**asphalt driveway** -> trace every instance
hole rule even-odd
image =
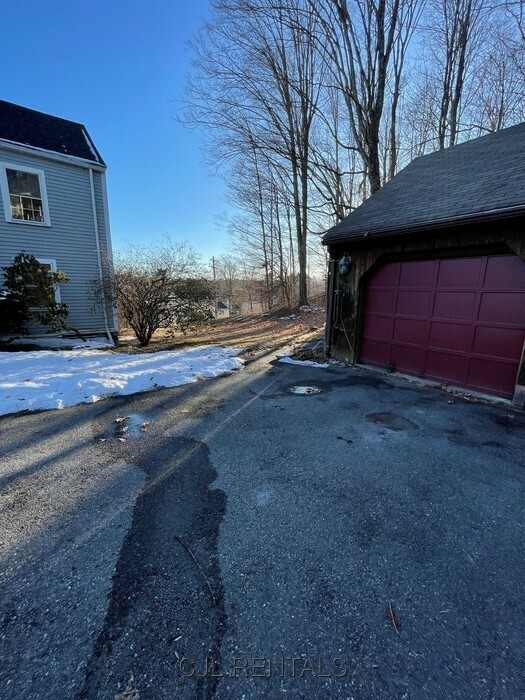
[[[496,699],[524,697],[525,465],[525,415],[505,407],[469,403],[438,390],[361,371],[299,367],[269,362],[273,358],[257,360],[235,376],[53,412],[9,417],[0,421],[0,541],[3,561],[1,575],[0,696],[12,699],[98,698],[128,700],[167,698],[332,698]],[[318,393],[294,394],[295,386],[312,386]]]

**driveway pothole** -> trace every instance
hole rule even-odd
[[[114,419],[110,428],[95,436],[95,442],[102,443],[111,442],[116,439],[121,443],[125,443],[130,439],[137,439],[141,437],[147,432],[151,422],[144,415],[137,413],[133,413],[121,416]]]

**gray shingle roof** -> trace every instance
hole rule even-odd
[[[470,220],[495,218],[516,213],[525,213],[525,122],[416,159],[353,212],[324,235],[323,244],[360,240],[367,234],[371,237],[391,235],[412,231],[456,224]]]
[[[39,148],[65,155],[73,156],[92,161],[100,165],[106,165],[90,137],[84,125],[23,107],[15,104],[0,100],[0,138],[21,144]]]

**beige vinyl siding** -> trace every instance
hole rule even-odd
[[[60,286],[61,300],[69,306],[69,324],[83,333],[105,333],[104,315],[100,306],[94,312],[92,296],[93,281],[99,279],[99,271],[89,172],[89,168],[56,161],[39,154],[20,153],[0,145],[0,162],[40,169],[44,171],[51,223],[50,227],[6,222],[4,207],[10,204],[3,202],[0,193],[0,267],[10,264],[15,255],[23,251],[38,257],[56,259],[57,267],[68,274],[70,281]],[[106,249],[106,229],[102,198],[96,196],[99,237],[102,251]],[[94,170],[94,179],[100,189],[101,173]],[[109,315],[110,330],[113,329],[112,315]],[[0,275],[0,284],[4,279]]]

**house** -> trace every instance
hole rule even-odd
[[[330,356],[356,364],[370,365],[513,400],[517,405],[525,404],[525,127],[524,123],[416,159],[351,214],[324,234],[323,243],[328,247],[330,259],[325,347]]]
[[[218,301],[217,306],[216,318],[228,318],[230,315],[230,308],[228,304],[223,301],[219,300],[221,301]]]
[[[111,290],[112,253],[106,183],[106,165],[86,129],[83,125],[0,100],[0,268],[9,265],[19,252],[29,253],[53,270],[62,269],[71,280],[56,290],[57,298],[69,306],[68,323],[83,335],[116,335],[118,325]],[[102,292],[99,303],[94,305],[93,290],[97,285]],[[35,326],[30,332],[43,333],[44,329]]]

